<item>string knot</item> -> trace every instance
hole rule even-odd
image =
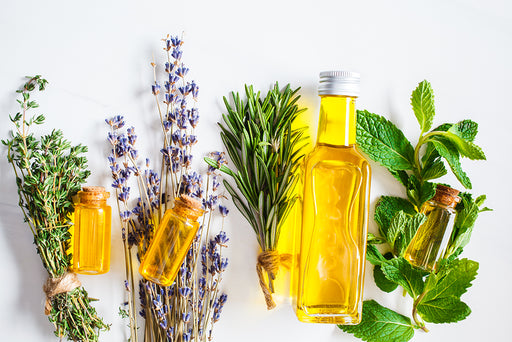
[[[52,307],[51,301],[53,297],[61,293],[66,293],[71,291],[76,288],[81,286],[81,282],[78,279],[77,275],[71,272],[67,272],[60,277],[54,278],[49,277],[46,282],[43,286],[43,290],[46,296],[45,309],[45,314],[48,315],[50,314]]]
[[[263,292],[268,310],[270,310],[276,307],[276,305],[272,297],[272,292],[268,284],[265,283],[265,279],[263,274],[263,270],[267,272],[269,279],[268,279],[270,284],[274,279],[279,270],[280,264],[287,268],[291,268],[292,255],[288,254],[280,254],[274,250],[268,250],[262,252],[258,255],[256,268],[259,279],[260,286]]]

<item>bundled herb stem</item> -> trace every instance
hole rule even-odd
[[[99,330],[105,330],[109,328],[97,315],[95,310],[90,304],[90,300],[87,293],[74,274],[67,272],[71,258],[67,253],[69,236],[70,216],[73,210],[72,196],[76,194],[90,173],[86,168],[87,160],[83,155],[88,149],[81,145],[73,146],[64,138],[61,131],[56,130],[38,139],[30,131],[31,126],[42,124],[45,118],[41,115],[29,117],[27,113],[30,109],[37,108],[38,104],[29,97],[35,89],[42,91],[48,82],[40,76],[28,77],[22,89],[17,91],[22,97],[18,102],[22,110],[10,118],[16,128],[9,139],[1,141],[8,149],[7,159],[13,166],[18,187],[19,203],[27,223],[32,231],[37,251],[50,277],[44,287],[47,298],[45,313],[49,316],[50,321],[54,323],[56,336],[76,341],[97,341]]]
[[[258,258],[257,269],[262,290],[269,310],[276,306],[271,297],[274,281],[280,262],[289,262],[290,255],[279,255],[276,250],[281,225],[285,220],[297,198],[292,195],[292,191],[297,181],[297,170],[303,157],[302,147],[305,145],[304,128],[292,129],[292,122],[306,109],[299,109],[297,102],[300,97],[296,95],[299,89],[292,90],[289,84],[281,91],[277,82],[262,100],[259,92],[255,93],[252,86],[245,86],[246,101],[242,101],[239,94],[232,93],[233,106],[224,98],[227,114],[223,114],[224,124],[219,123],[221,130],[221,137],[229,156],[235,165],[233,170],[218,164],[213,159],[205,158],[209,164],[232,177],[239,191],[238,193],[229,182],[224,181],[225,186],[231,195],[235,205],[253,228],[262,252]],[[268,285],[266,285],[262,275],[262,268],[268,273]]]
[[[480,212],[490,210],[483,206],[485,194],[475,199],[468,193],[459,194],[462,200],[457,206],[454,227],[444,254],[433,271],[429,272],[415,267],[403,256],[419,228],[425,221],[425,215],[419,211],[423,204],[436,194],[436,183],[430,182],[447,174],[446,162],[455,176],[465,188],[470,189],[471,183],[460,162],[461,156],[476,160],[486,159],[483,151],[473,142],[477,134],[478,124],[470,120],[464,120],[454,124],[446,123],[431,130],[435,112],[433,91],[429,82],[423,80],[412,93],[411,100],[413,111],[419,123],[421,131],[418,142],[414,148],[401,131],[392,123],[381,116],[365,111],[358,111],[357,126],[357,142],[362,151],[375,161],[386,167],[405,188],[407,197],[382,196],[377,202],[374,217],[379,229],[380,236],[368,235],[367,258],[374,266],[374,281],[383,292],[391,292],[400,286],[413,300],[412,320],[383,306],[372,300],[364,302],[362,322],[354,326],[338,326],[344,331],[351,333],[366,341],[384,341],[407,342],[413,337],[415,328],[428,332],[425,322],[438,323],[450,323],[465,319],[471,312],[469,306],[460,299],[477,275],[478,263],[471,260],[458,258],[469,241],[476,220]],[[433,217],[428,220],[446,226],[446,222],[440,222]],[[383,246],[380,251],[375,245]]]

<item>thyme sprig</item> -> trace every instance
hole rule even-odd
[[[81,145],[72,146],[69,141],[65,140],[60,130],[55,130],[39,139],[30,132],[32,125],[44,124],[44,114],[28,117],[27,111],[38,107],[37,103],[29,97],[34,90],[44,91],[47,81],[40,76],[28,77],[28,80],[18,92],[22,98],[17,100],[22,110],[9,118],[15,127],[8,140],[1,140],[8,150],[7,157],[15,172],[19,198],[19,205],[34,237],[34,243],[45,268],[52,279],[65,275],[69,266],[71,256],[66,253],[68,247],[70,216],[73,210],[72,196],[76,194],[90,173],[86,168],[87,159],[83,156],[88,147]],[[79,287],[69,292],[57,294],[51,300],[52,307],[49,313],[49,320],[55,324],[55,335],[77,341],[98,341],[99,330],[106,330],[109,326],[104,323],[90,304],[90,298],[83,287]]]

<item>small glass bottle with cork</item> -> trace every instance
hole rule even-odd
[[[197,220],[204,212],[201,204],[198,200],[186,195],[182,195],[175,199],[174,207],[166,211],[161,222],[156,230],[155,235],[140,265],[139,272],[144,278],[163,286],[170,286],[174,281],[181,265],[199,229],[199,224]]]
[[[409,261],[412,265],[430,272],[437,271],[437,263],[444,255],[453,229],[456,212],[455,207],[460,202],[459,191],[444,185],[438,184],[433,198],[423,204],[420,210],[426,217],[424,223],[420,226],[407,248],[404,254],[404,258]]]
[[[73,225],[70,230],[71,234],[70,249],[72,256],[70,269],[75,273],[86,274],[99,274],[108,273],[110,266],[111,240],[111,208],[106,202],[110,195],[102,186],[88,186],[81,189],[83,190],[78,192],[78,201],[75,205],[75,211],[72,217]]]

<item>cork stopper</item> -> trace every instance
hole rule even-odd
[[[175,205],[174,210],[182,215],[187,216],[195,220],[204,213],[201,202],[187,195],[180,195],[180,197],[175,199]]]
[[[438,184],[436,188],[436,194],[434,195],[433,200],[437,202],[450,207],[454,207],[459,203],[461,199],[458,195],[461,191],[442,185]]]
[[[99,201],[106,200],[110,196],[109,192],[106,192],[104,187],[100,186],[86,186],[82,188],[82,191],[79,191],[78,194],[80,201],[83,203],[94,201]]]

